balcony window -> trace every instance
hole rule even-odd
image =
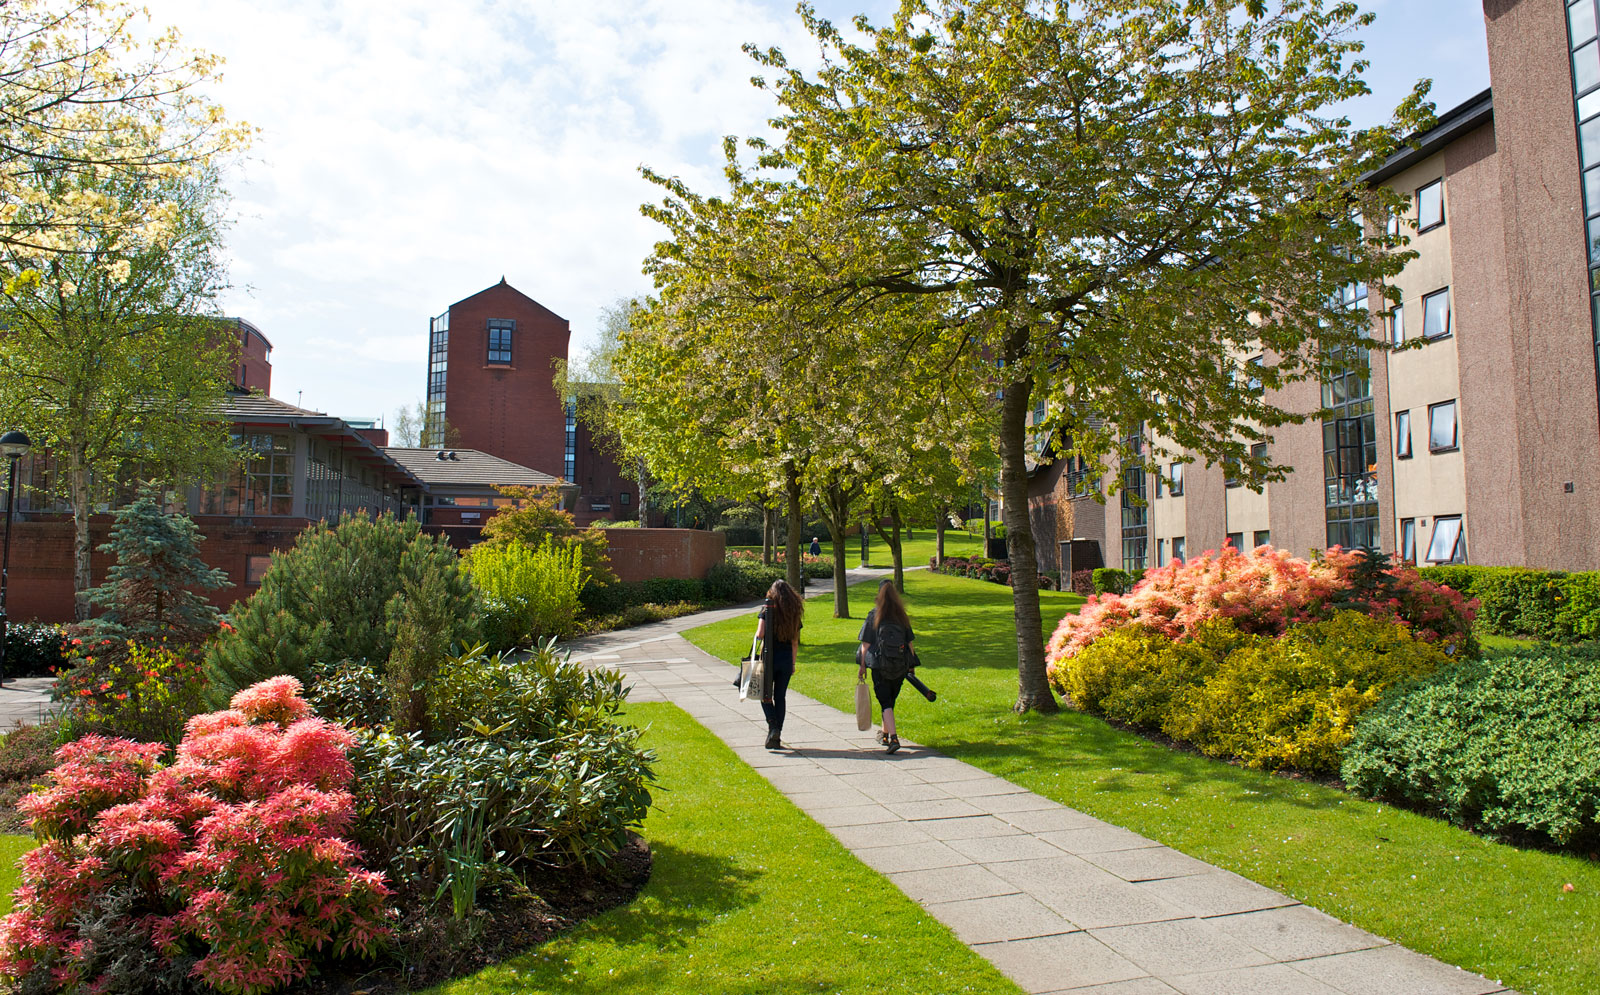
[[[1418,215],[1417,229],[1420,233],[1442,225],[1445,220],[1443,198],[1443,180],[1437,180],[1418,189],[1416,195]]]
[[[1458,448],[1459,442],[1456,412],[1456,402],[1453,400],[1429,406],[1429,432],[1430,452],[1443,452],[1452,451]]]
[[[1428,340],[1436,340],[1450,336],[1452,332],[1452,321],[1449,289],[1445,288],[1423,297],[1423,337]]]

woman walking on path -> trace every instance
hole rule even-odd
[[[880,585],[873,609],[869,611],[858,637],[861,647],[858,656],[858,681],[863,680],[869,667],[872,671],[874,692],[882,712],[882,728],[877,734],[877,739],[891,755],[900,749],[894,715],[895,704],[906,677],[915,664],[912,627],[901,596],[891,580],[885,579]]]
[[[769,727],[764,747],[771,750],[781,748],[781,734],[786,712],[786,691],[797,666],[797,653],[804,608],[803,602],[791,586],[781,579],[774,582],[767,593],[767,603],[759,612],[756,636],[762,640],[764,665],[761,703]]]

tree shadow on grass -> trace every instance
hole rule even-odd
[[[632,904],[611,911],[587,923],[583,934],[599,938],[612,947],[646,946],[652,949],[680,948],[716,920],[753,904],[760,898],[756,883],[761,873],[738,865],[735,861],[721,855],[685,849],[666,842],[652,843],[653,864],[650,881]]]

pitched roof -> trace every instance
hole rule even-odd
[[[1410,166],[1435,153],[1452,142],[1493,119],[1492,89],[1485,90],[1437,116],[1434,126],[1428,130],[1409,136],[1402,147],[1395,152],[1382,164],[1363,178],[1370,184],[1380,183],[1389,179]]]
[[[429,486],[491,487],[496,486],[557,486],[565,483],[559,478],[500,458],[478,450],[404,447],[383,447],[383,452]]]
[[[342,419],[331,415],[290,404],[258,392],[230,391],[223,408],[224,417],[238,428],[284,426],[297,428],[331,443],[337,442],[346,456],[356,459],[404,485],[426,487],[425,482]]]

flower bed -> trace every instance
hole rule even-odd
[[[932,572],[977,579],[1008,586],[1012,586],[1012,573],[1009,561],[974,557],[945,557],[941,564],[930,558],[929,566]],[[1054,590],[1056,586],[1055,576],[1041,570],[1038,574],[1039,588],[1043,590]]]

